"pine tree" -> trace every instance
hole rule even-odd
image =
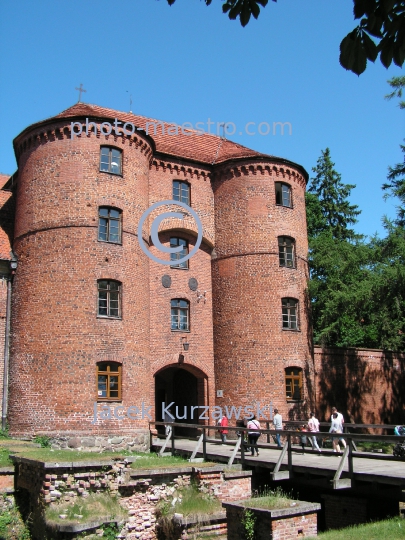
[[[387,177],[388,183],[383,184],[382,189],[389,192],[383,197],[386,198],[392,196],[399,198],[400,204],[397,208],[397,218],[395,222],[397,226],[405,227],[405,155],[403,163],[396,164],[394,167],[389,167],[389,172]],[[405,76],[398,77],[394,77],[388,81],[393,91],[385,97],[389,99],[396,97],[400,98],[399,105],[400,109],[405,109],[405,101],[401,99],[403,90],[405,90]],[[405,145],[400,145],[402,152],[405,154]]]
[[[335,164],[331,160],[329,147],[325,149],[317,162],[317,166],[312,169],[317,175],[311,179],[311,184],[308,190],[309,193],[315,195],[318,199],[320,204],[322,216],[324,221],[323,230],[328,230],[333,238],[339,240],[353,240],[360,237],[349,226],[357,222],[357,216],[361,213],[357,205],[350,205],[348,198],[355,185],[351,184],[343,184],[341,180],[341,176],[334,168]]]

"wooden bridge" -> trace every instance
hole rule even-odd
[[[392,435],[377,435],[346,433],[342,435],[348,444],[341,455],[327,449],[322,449],[322,453],[309,449],[303,453],[300,445],[294,443],[302,433],[293,429],[278,431],[268,429],[260,430],[261,434],[257,447],[261,455],[253,457],[247,451],[248,445],[241,436],[224,444],[212,436],[218,432],[218,426],[208,426],[197,424],[171,423],[171,433],[164,439],[160,439],[151,433],[151,445],[162,454],[168,451],[189,456],[191,461],[201,458],[211,461],[227,462],[228,464],[239,463],[246,467],[258,467],[269,469],[272,481],[303,478],[306,485],[325,486],[335,489],[348,489],[361,486],[366,487],[371,485],[375,489],[378,485],[392,488],[398,495],[400,500],[405,500],[405,459],[379,453],[357,451],[356,443],[363,442],[397,443],[405,438]],[[394,426],[361,425],[349,424],[345,428],[366,428],[370,429],[393,428]],[[180,435],[186,429],[196,429],[199,434],[198,439],[193,439]],[[280,434],[284,443],[282,450],[270,441],[276,433]],[[227,427],[229,432],[247,432],[246,428]],[[317,433],[317,438],[330,437],[329,433]],[[152,422],[151,425],[162,426],[168,423]],[[312,434],[306,431],[309,441]]]

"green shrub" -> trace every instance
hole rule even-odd
[[[36,444],[40,444],[42,448],[49,448],[51,445],[50,441],[51,439],[47,436],[36,436],[34,440],[34,441]]]

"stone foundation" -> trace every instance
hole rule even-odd
[[[149,432],[142,430],[133,434],[102,436],[70,435],[60,436],[51,436],[50,439],[51,448],[56,449],[69,449],[91,451],[96,452],[129,450],[141,452],[145,452],[149,451],[150,445],[150,436]]]

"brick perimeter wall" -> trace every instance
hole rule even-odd
[[[316,372],[317,412],[319,418],[329,420],[332,406],[336,406],[344,415],[346,422],[384,424],[400,424],[405,423],[405,395],[403,390],[405,386],[405,354],[371,349],[324,349],[314,347],[314,360]]]

